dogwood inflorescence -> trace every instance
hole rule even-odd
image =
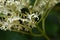
[[[49,8],[50,8],[59,2],[60,2],[60,0],[36,0],[38,1],[35,0],[35,1],[32,6],[31,0],[0,0],[0,29],[2,30],[6,30],[4,31],[8,30],[12,31],[13,30],[18,30],[16,31],[23,30],[28,31],[32,28],[36,27],[35,23],[36,25],[36,21],[37,22],[41,19],[38,17],[42,14],[43,16],[43,14],[46,9],[45,5],[46,6],[48,4],[49,4]]]

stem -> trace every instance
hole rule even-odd
[[[51,40],[50,39],[46,34],[44,35],[43,35],[47,40]]]
[[[32,7],[34,7],[38,4],[40,0],[35,0],[34,6]]]
[[[44,34],[45,32],[45,19],[43,19],[42,22],[42,27]]]
[[[43,15],[40,19],[36,24],[37,26],[39,22],[40,23],[44,18],[49,8],[49,4],[51,0],[49,0],[49,1],[45,7],[43,7],[47,9],[46,10],[43,14]]]
[[[44,34],[34,34],[32,31],[32,29],[30,29],[30,35],[38,37],[42,36]]]
[[[49,13],[50,13],[53,8],[53,6],[47,13],[45,17],[45,19],[46,19]]]
[[[30,33],[22,31],[15,30],[11,30],[17,32],[24,34],[33,36],[38,37],[42,36],[42,34],[36,34],[32,33],[32,29],[30,32]]]

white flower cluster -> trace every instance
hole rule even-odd
[[[41,0],[37,2],[39,3],[34,7],[34,10],[38,11],[42,11],[41,12],[42,15],[43,13],[47,8],[45,8],[49,6],[49,9],[50,8],[54,6],[59,2],[60,2],[60,0]],[[46,6],[47,4],[48,6]]]
[[[30,0],[0,0],[0,14],[6,16],[4,17],[3,16],[0,18],[0,22],[1,24],[0,24],[0,28],[1,30],[11,30],[12,31],[12,30],[23,30],[23,28],[26,28],[24,30],[28,31],[30,28],[35,27],[35,21],[34,21],[36,17],[39,20],[39,18],[38,18],[38,13],[37,12],[35,13],[30,14],[29,9],[27,8],[29,4],[29,2]],[[1,18],[2,18],[2,19]],[[4,18],[4,19],[3,19]],[[2,20],[2,21],[1,21]]]
[[[25,31],[29,31],[29,29],[36,27],[35,24],[39,20],[39,17],[38,17],[40,14],[43,14],[44,9],[43,9],[45,7],[45,5],[47,5],[48,3],[49,2],[49,8],[51,5],[56,5],[54,3],[57,3],[57,0],[51,0],[51,1],[50,0],[41,0],[41,1],[39,0],[38,5],[37,5],[33,7],[33,9],[31,13],[31,9],[30,8],[32,8],[32,6],[30,5],[30,2],[31,0],[0,0],[0,28],[1,30],[10,30],[11,32],[12,30],[18,30],[19,31],[19,30],[25,30]],[[43,10],[43,11],[40,10]],[[50,1],[50,2],[49,1]],[[2,15],[2,16],[1,16]]]

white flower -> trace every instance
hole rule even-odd
[[[19,20],[21,18],[14,16],[16,17],[10,18],[6,19],[11,23],[16,20]]]
[[[7,1],[6,5],[10,5],[14,4],[14,1]]]
[[[1,4],[0,7],[3,7]]]
[[[20,5],[20,2],[19,1],[15,1],[16,6],[17,5]]]
[[[39,3],[40,7],[47,5],[46,4],[46,2],[42,0],[41,2],[40,0],[40,5]]]
[[[58,3],[58,1],[56,0],[51,0],[49,3],[49,7],[56,6],[54,5]]]

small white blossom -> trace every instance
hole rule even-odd
[[[15,20],[19,20],[21,18],[17,17],[12,17],[14,18],[8,18],[7,20],[11,23]]]

